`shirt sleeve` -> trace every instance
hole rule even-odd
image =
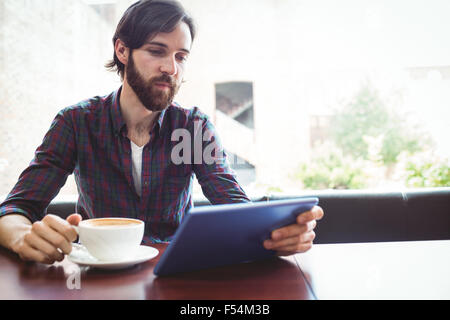
[[[227,156],[213,124],[209,121],[208,116],[204,115],[194,120],[193,129],[193,158],[192,160],[194,172],[205,196],[212,204],[222,204],[242,202],[250,202],[250,200],[238,182],[235,174],[228,163]]]
[[[43,219],[46,209],[51,201],[57,194],[66,181],[68,176],[73,172],[75,166],[76,152],[75,139],[71,122],[62,110],[54,119],[40,146],[36,150],[34,158],[26,169],[21,174],[17,182],[0,207],[0,217],[11,213],[24,215],[32,222]]]

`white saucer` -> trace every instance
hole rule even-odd
[[[72,250],[68,257],[69,260],[81,266],[86,266],[104,269],[120,269],[129,267],[139,263],[141,263],[151,259],[158,255],[159,251],[155,248],[148,246],[141,245],[138,250],[134,258],[118,261],[105,261],[99,260],[90,255],[86,248],[82,245],[73,243],[72,246]]]

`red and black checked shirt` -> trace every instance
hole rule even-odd
[[[21,214],[34,221],[42,219],[50,202],[57,194],[70,174],[74,173],[79,195],[77,210],[84,219],[98,217],[132,217],[145,221],[144,243],[152,242],[169,241],[180,223],[184,215],[192,206],[191,192],[194,173],[198,180],[204,194],[212,204],[218,204],[250,201],[236,180],[235,176],[226,161],[225,153],[211,164],[193,159],[177,165],[171,159],[172,150],[176,145],[180,146],[181,139],[173,141],[172,132],[176,129],[186,129],[192,138],[192,150],[198,147],[198,141],[202,141],[202,147],[206,148],[209,143],[215,143],[215,147],[223,150],[214,128],[208,117],[195,107],[189,110],[173,104],[162,112],[150,132],[150,142],[143,148],[142,171],[142,197],[135,192],[132,174],[131,145],[128,138],[126,125],[120,111],[119,100],[121,88],[107,96],[91,98],[73,106],[64,109],[57,114],[28,168],[23,171],[17,183],[0,207],[0,216],[12,213]],[[197,147],[194,147],[195,133],[198,137],[200,125],[203,133],[207,131],[211,139],[197,140]]]

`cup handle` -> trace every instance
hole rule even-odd
[[[72,248],[78,248],[80,246],[79,242],[80,244],[79,231],[79,227],[74,225],[71,226],[75,229],[75,230],[77,234],[78,235],[76,240],[72,244]]]

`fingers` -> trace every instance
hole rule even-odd
[[[277,250],[281,250],[282,248],[294,246],[298,244],[309,242],[312,242],[315,238],[315,233],[313,230],[294,236],[277,241],[276,242],[272,241],[272,248]]]
[[[322,207],[314,206],[311,210],[304,212],[297,217],[296,223],[273,231],[271,235],[271,239],[266,240],[263,244],[266,249],[276,250],[278,255],[290,255],[296,253],[300,253],[308,251],[311,248],[316,235],[314,231],[313,231],[317,224],[317,220],[321,220],[324,214]]]
[[[23,260],[30,260],[50,264],[64,259],[64,254],[68,254],[72,251],[72,246],[71,242],[77,238],[77,234],[75,230],[68,221],[54,215],[47,215],[40,221],[35,222],[31,225],[30,230],[25,233],[17,250],[16,251]],[[81,216],[73,215],[72,219],[77,223],[81,220]]]
[[[48,256],[43,252],[33,247],[32,243],[28,242],[33,240],[28,237],[30,236],[25,236],[25,237],[19,249],[17,252],[21,259],[27,261],[34,261],[47,264],[51,264],[54,263],[55,259],[53,259]]]
[[[323,210],[322,208],[318,206],[314,206],[311,210],[301,213],[297,218],[297,223],[301,224],[306,223],[309,221],[315,220],[319,220],[323,218],[324,214]]]
[[[34,233],[30,233],[25,236],[25,240],[26,244],[30,247],[29,254],[30,255],[37,257],[38,261],[46,263],[47,261],[52,263],[55,261],[61,261],[64,259],[64,255],[56,248],[52,244],[41,238]]]
[[[310,248],[314,239],[316,235],[314,231],[310,229],[310,231],[305,232],[286,238],[281,239],[283,240],[274,241],[269,239],[269,240],[264,241],[264,248],[268,249],[280,251],[291,251],[291,255],[294,252],[304,252],[306,247]]]
[[[311,242],[306,243],[298,244],[297,246],[293,246],[284,248],[281,249],[283,250],[277,250],[276,254],[279,256],[286,256],[291,255],[297,253],[303,253],[311,249],[313,245],[313,243]]]
[[[70,215],[66,218],[66,220],[69,224],[77,226],[82,219],[82,216],[79,214],[75,213]]]
[[[300,235],[300,234],[308,232],[312,230],[316,227],[317,223],[315,219],[311,221],[306,222],[308,223],[300,224],[293,224],[273,231],[272,234],[272,240],[276,241],[280,240],[284,238],[288,238]]]
[[[20,258],[25,261],[32,261],[39,262],[45,264],[53,264],[55,261],[44,254],[40,251],[30,247],[26,248],[24,248],[22,252],[19,253]]]
[[[42,221],[58,233],[65,237],[69,243],[73,241],[77,238],[77,234],[75,230],[68,221],[65,220],[57,216],[53,215],[46,215]],[[78,224],[79,221],[76,221],[77,216],[82,217],[77,214],[75,214],[68,217],[69,218],[73,216],[74,216],[75,219],[71,219]]]
[[[33,223],[32,228],[32,233],[34,233],[41,238],[45,240],[53,246],[54,246],[55,250],[58,248],[62,250],[63,253],[68,254],[71,252],[71,244],[64,234],[57,231],[49,225],[48,220],[45,221],[44,220]],[[56,228],[64,229],[64,227],[52,225]],[[39,247],[40,242],[39,244],[35,244],[35,248],[37,245],[39,250],[43,248]]]

